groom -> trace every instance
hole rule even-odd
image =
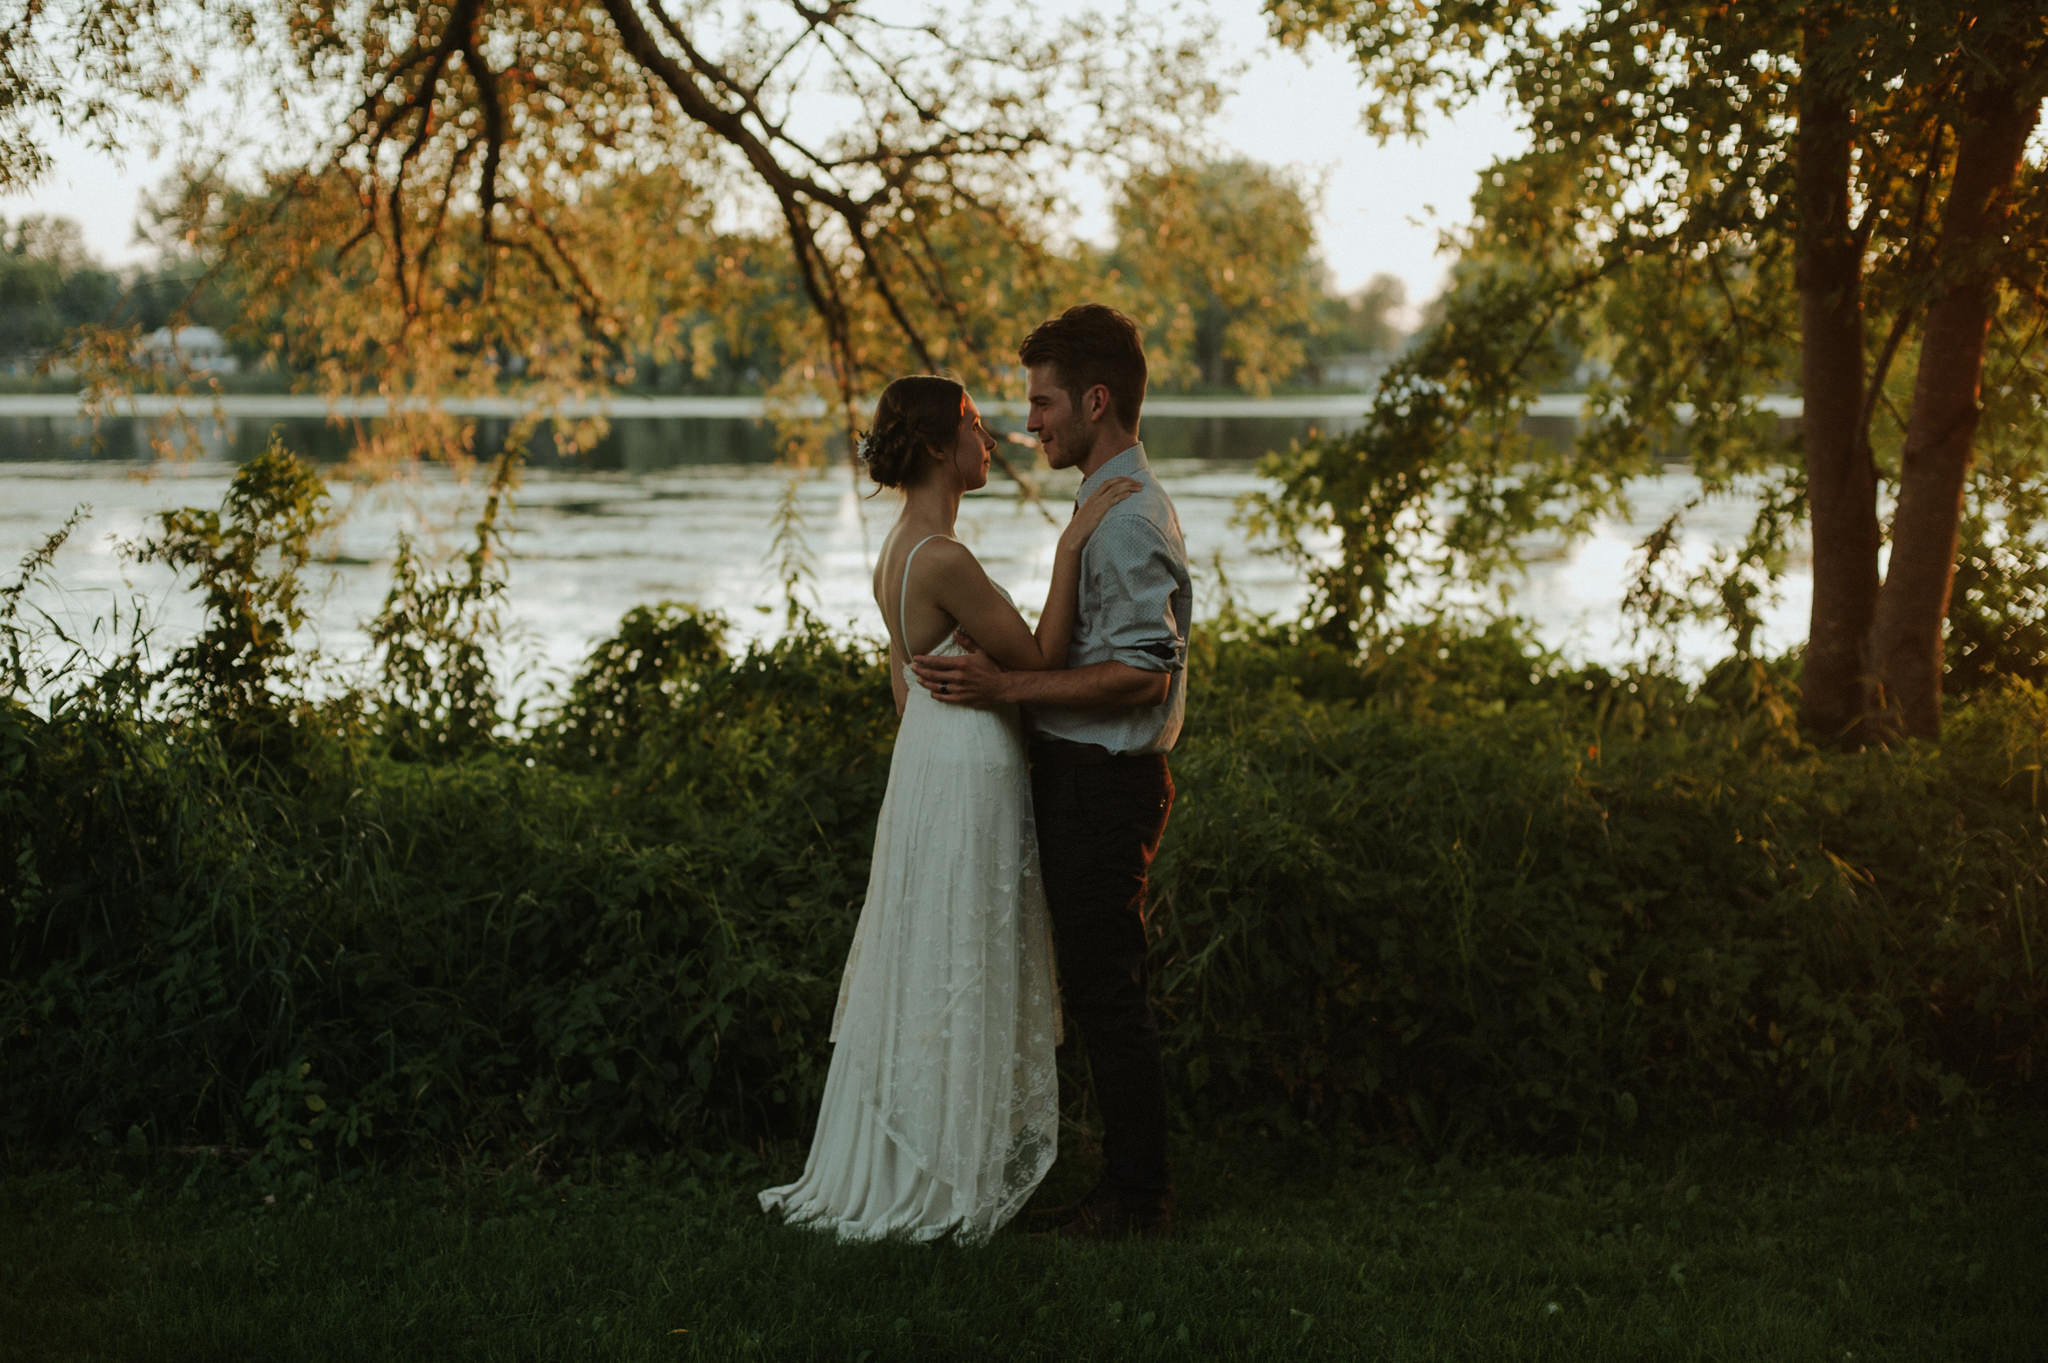
[[[1142,488],[1110,511],[1083,551],[1078,614],[1066,670],[1005,672],[981,653],[914,658],[916,676],[942,702],[971,705],[1019,704],[1027,708],[1035,814],[1064,1006],[1084,1040],[1104,1129],[1105,1173],[1093,1192],[1059,1221],[1059,1233],[1102,1238],[1167,1234],[1172,1226],[1172,1198],[1166,1158],[1166,1097],[1157,1025],[1149,1004],[1143,912],[1148,867],[1158,846],[1175,793],[1166,758],[1182,727],[1191,587],[1181,529],[1172,503],[1151,474],[1137,434],[1147,372],[1139,331],[1130,318],[1106,305],[1082,304],[1036,327],[1019,350],[1028,375],[1028,422],[1050,466],[1082,471],[1076,506],[1105,480],[1125,475]]]

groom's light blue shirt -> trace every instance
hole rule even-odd
[[[1032,707],[1029,717],[1037,734],[1100,745],[1116,753],[1164,753],[1171,749],[1180,733],[1185,709],[1186,660],[1192,593],[1184,540],[1173,504],[1151,473],[1141,442],[1114,457],[1082,482],[1076,496],[1077,507],[1104,481],[1124,475],[1140,482],[1140,490],[1110,510],[1082,550],[1078,616],[1067,662],[1073,668],[1114,660],[1140,670],[1168,673],[1170,680],[1166,698],[1157,705],[1115,708]]]

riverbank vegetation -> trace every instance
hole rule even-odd
[[[162,664],[131,652],[87,664],[6,607],[15,683],[0,713],[0,932],[0,1141],[17,1153],[201,1144],[236,1151],[262,1179],[291,1185],[398,1158],[572,1169],[591,1158],[753,1148],[800,1132],[822,1081],[821,1037],[859,900],[894,725],[876,649],[801,620],[779,641],[728,655],[721,620],[676,605],[635,609],[549,702],[504,714],[484,647],[498,584],[488,554],[445,578],[407,561],[377,622],[378,673],[318,695],[292,647],[293,573],[321,504],[318,482],[276,451],[245,468],[222,511],[172,513],[147,552],[192,573],[210,624]],[[1362,1132],[1424,1150],[1574,1145],[1719,1126],[1905,1126],[1945,1113],[2037,1105],[2043,988],[2046,695],[2023,680],[1993,676],[1958,706],[1943,743],[1849,753],[1813,746],[1799,731],[1787,663],[1738,658],[1693,685],[1665,673],[1576,667],[1539,651],[1511,626],[1412,625],[1350,650],[1288,627],[1224,618],[1198,636],[1190,668],[1202,701],[1175,761],[1182,793],[1155,877],[1158,988],[1177,1108],[1197,1131]]]

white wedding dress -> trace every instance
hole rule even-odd
[[[1025,748],[1017,712],[946,705],[911,678],[878,822],[867,892],[843,973],[831,1039],[835,1045],[813,1142],[800,1180],[759,1194],[764,1209],[855,1241],[882,1238],[985,1240],[1020,1209],[1054,1162],[1057,1135],[1056,1010],[1050,930],[1040,875]],[[959,652],[951,636],[935,653]]]

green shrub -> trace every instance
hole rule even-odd
[[[386,1156],[549,1162],[608,1152],[716,1151],[805,1130],[821,1089],[840,964],[858,912],[895,723],[878,650],[832,638],[803,616],[780,642],[728,655],[725,622],[672,604],[632,611],[538,720],[508,719],[437,691],[448,658],[474,669],[481,594],[458,601],[420,577],[387,606],[405,662],[377,693],[304,701],[280,634],[266,628],[261,656],[196,648],[151,674],[130,653],[96,671],[50,671],[34,708],[21,658],[38,655],[8,612],[12,696],[0,697],[0,1142],[31,1152],[128,1141],[234,1145],[279,1180]],[[1951,711],[1944,743],[1862,755],[1815,751],[1795,731],[1784,665],[1733,659],[1695,687],[1658,672],[1570,668],[1506,624],[1466,631],[1442,623],[1405,628],[1358,654],[1286,626],[1196,640],[1190,724],[1174,761],[1180,796],[1154,876],[1157,988],[1179,1109],[1194,1124],[1362,1128],[1436,1146],[1480,1136],[1546,1143],[1694,1123],[1904,1122],[1957,1103],[2039,1101],[2031,1067],[2043,1020],[2044,694],[2019,681],[1984,689]],[[216,614],[284,619],[245,554],[214,575]]]
[[[378,755],[356,736],[300,727],[288,767],[254,768],[192,726],[76,717],[40,721],[16,704],[0,715],[0,757],[21,774],[11,793],[14,865],[6,880],[6,981],[0,988],[6,1138],[39,1147],[112,1137],[139,1123],[156,1138],[265,1146],[277,1132],[324,1155],[375,1142],[450,1153],[720,1145],[794,1122],[822,1079],[822,1027],[860,891],[889,740],[887,692],[875,703],[873,659],[812,636],[715,667],[643,734],[628,760],[578,772],[547,759],[560,731],[437,764]]]
[[[1849,755],[1800,750],[1765,696],[1736,711],[1666,684],[1629,685],[1587,673],[1557,673],[1543,698],[1471,703],[1461,714],[1303,700],[1280,688],[1217,696],[1176,766],[1181,795],[1157,872],[1169,1043],[1197,1110],[1214,1117],[1269,1114],[1404,1129],[1427,1141],[1482,1133],[1569,1139],[1645,1123],[1904,1119],[1986,1091],[2019,1092],[2041,1029],[2045,991],[2029,943],[2040,938],[2045,820],[2036,785],[2048,703],[2022,685],[1957,712],[1945,747]],[[1746,670],[1720,688],[1770,682]]]

